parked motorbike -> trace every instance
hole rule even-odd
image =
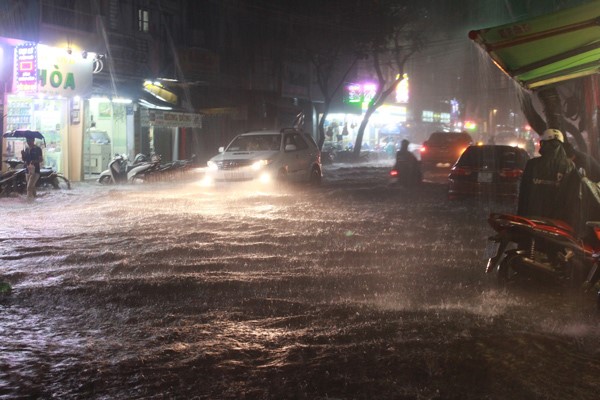
[[[151,154],[150,159],[139,164],[130,170],[128,174],[128,181],[135,184],[138,183],[143,183],[146,181],[150,181],[154,180],[155,176],[160,172],[161,164],[161,157],[155,154]]]
[[[192,154],[192,158],[188,160],[178,160],[163,164],[161,162],[161,157],[155,154],[148,156],[141,154],[137,154],[133,163],[129,164],[125,155],[117,155],[109,162],[108,169],[102,172],[97,181],[101,184],[140,183],[148,182],[169,181],[175,179],[181,178],[184,174],[194,164],[196,156]]]
[[[127,156],[124,154],[116,154],[109,163],[107,169],[102,172],[97,180],[98,183],[103,184],[116,184],[132,182],[134,176],[138,174],[142,170],[146,170],[150,164],[151,166],[150,157],[140,153],[135,156],[133,163],[129,163]]]
[[[598,284],[600,277],[600,222],[587,222],[588,231],[583,238],[577,237],[573,229],[562,221],[548,218],[526,217],[509,214],[491,213],[487,221],[497,233],[488,239],[496,246],[495,255],[489,258],[485,273],[495,273],[499,283],[504,285],[519,279],[548,279],[565,284],[571,288],[598,292]]]
[[[26,193],[27,182],[26,181],[26,169],[24,163],[20,160],[13,159],[4,161],[9,165],[8,170],[0,176],[0,195],[5,196],[14,192],[22,194]],[[42,188],[65,189],[70,189],[71,187],[70,181],[65,177],[51,168],[45,167],[40,168],[40,177],[35,187]]]

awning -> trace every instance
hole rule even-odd
[[[499,68],[525,88],[533,89],[571,79],[598,73],[600,69],[600,1],[595,0],[580,6],[541,16],[495,27],[471,31],[468,36],[484,49]]]

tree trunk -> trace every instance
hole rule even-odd
[[[371,116],[377,109],[372,105],[370,105],[365,113],[358,130],[353,151],[353,160],[357,163],[360,159],[360,155],[362,144],[364,133],[367,125]]]
[[[324,106],[324,111],[322,116],[319,121],[318,126],[318,141],[317,143],[320,150],[322,150],[324,144],[325,138],[325,133],[324,124],[328,115],[330,106],[330,101],[326,100]]]

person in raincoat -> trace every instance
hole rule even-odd
[[[565,196],[560,193],[565,190],[563,183],[567,175],[576,170],[574,162],[568,157],[563,146],[564,140],[563,134],[558,129],[548,129],[541,135],[540,142],[539,157],[528,159],[521,179],[517,211],[517,215],[555,218],[559,218],[564,215],[565,203],[561,201]]]
[[[394,168],[398,173],[398,182],[402,184],[411,185],[420,184],[422,181],[422,172],[420,167],[420,163],[417,159],[414,154],[408,150],[410,142],[406,139],[402,139],[400,149],[396,154],[396,160]]]

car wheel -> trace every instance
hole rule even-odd
[[[321,184],[322,180],[322,176],[320,168],[316,166],[314,166],[311,170],[311,171],[309,179],[310,184],[317,186]]]
[[[277,180],[281,182],[284,182],[288,180],[288,171],[286,167],[281,167],[283,168],[280,168],[277,174]]]

